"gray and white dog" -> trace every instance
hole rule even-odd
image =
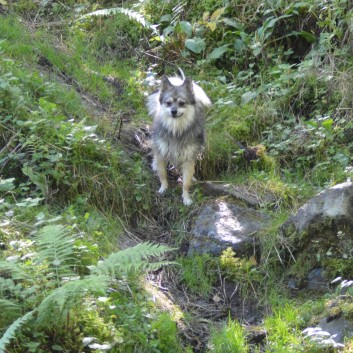
[[[192,183],[196,160],[201,153],[205,142],[204,113],[204,108],[210,106],[211,102],[201,87],[196,84],[188,77],[185,78],[181,70],[182,78],[163,76],[159,90],[148,97],[147,106],[149,113],[153,118],[152,135],[153,165],[153,169],[157,171],[161,185],[158,193],[162,193],[168,188],[167,173],[166,169],[168,161],[175,165],[180,165],[182,169],[183,189],[182,196],[184,205],[190,205],[192,201],[189,194],[189,190]]]

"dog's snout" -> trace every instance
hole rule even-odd
[[[172,108],[171,111],[171,113],[173,117],[177,116],[178,111],[177,108]]]

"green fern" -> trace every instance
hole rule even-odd
[[[85,296],[99,293],[104,296],[110,284],[117,278],[120,278],[132,271],[140,270],[153,270],[172,263],[165,261],[151,262],[152,258],[158,257],[173,249],[167,246],[148,243],[142,243],[132,247],[112,254],[105,260],[100,262],[95,266],[90,266],[91,274],[83,278],[74,280],[70,280],[51,292],[41,303],[38,308],[38,325],[47,324],[55,318],[56,323],[65,320],[69,312],[82,302]]]
[[[166,265],[174,263],[172,262],[151,262],[150,259],[154,257],[158,257],[174,249],[167,246],[158,244],[158,245],[147,243],[141,243],[135,246],[112,254],[106,259],[97,264],[97,266],[90,266],[91,274],[104,275],[114,278],[122,277],[131,271],[144,270],[154,270]]]
[[[8,325],[8,323],[15,319],[17,319],[21,314],[21,307],[17,304],[9,300],[5,299],[0,299],[0,313],[1,311],[0,320],[0,330],[1,330]]]
[[[68,234],[68,229],[61,225],[47,225],[40,230],[35,238],[38,248],[38,259],[39,263],[46,264],[49,268],[49,276],[55,275],[57,281],[61,280],[63,276],[68,276],[72,275],[72,267],[76,262],[74,250],[74,238]]]
[[[92,12],[80,17],[78,20],[79,21],[89,18],[93,16],[108,16],[118,14],[123,14],[127,16],[128,18],[136,21],[142,25],[142,26],[151,30],[154,32],[156,32],[155,28],[144,18],[144,16],[137,12],[133,11],[129,9],[118,7],[114,7],[116,8],[103,9]]]
[[[31,319],[35,311],[30,311],[13,322],[7,329],[3,335],[0,340],[0,353],[4,353],[6,352],[5,348],[9,343],[15,336],[17,330],[23,326],[29,319]]]
[[[31,274],[26,271],[23,267],[21,262],[7,261],[0,261],[0,297],[4,299],[9,298],[13,298],[15,303],[19,298],[19,297],[23,298],[27,296],[26,292],[28,292],[33,286],[36,279],[32,278]],[[2,322],[3,316],[4,315],[0,314],[0,322]],[[0,306],[0,313],[4,313],[1,309],[1,304]],[[23,287],[22,283],[27,283]]]
[[[18,263],[11,261],[0,261],[0,277],[10,277],[14,280],[19,280],[28,279],[29,277],[26,271],[22,269],[22,268],[19,263]]]
[[[155,260],[173,249],[167,246],[148,243],[142,243],[130,248],[112,254],[106,259],[100,262],[95,266],[90,266],[91,273],[84,277],[77,276],[73,271],[77,255],[74,250],[74,237],[70,235],[67,229],[61,225],[48,225],[38,232],[35,238],[38,249],[36,261],[40,264],[37,275],[40,276],[44,275],[46,279],[43,290],[32,303],[33,306],[46,291],[50,291],[40,303],[35,311],[38,313],[36,322],[38,326],[59,325],[69,318],[69,313],[79,307],[86,297],[92,295],[105,295],[110,285],[116,282],[116,278],[122,278],[132,271],[154,270],[173,262]],[[14,264],[3,260],[0,264],[0,275],[16,278],[21,281],[27,281],[31,279],[26,272],[23,263]],[[0,342],[3,350],[20,326],[32,316],[32,311],[13,322],[8,328]],[[19,315],[21,307],[3,298],[0,302],[0,313],[14,313],[13,319]]]
[[[19,306],[11,301],[4,299],[0,299],[0,312],[5,316],[9,315],[10,312],[17,312],[17,314],[20,310]]]
[[[37,323],[40,325],[47,325],[53,321],[57,324],[61,323],[65,321],[69,312],[80,305],[84,297],[94,294],[99,294],[104,295],[109,285],[109,279],[104,276],[99,277],[95,276],[88,276],[82,279],[74,280],[67,282],[60,287],[52,291],[41,303],[38,308],[38,316]]]

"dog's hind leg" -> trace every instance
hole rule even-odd
[[[192,201],[189,194],[189,190],[191,186],[193,178],[193,176],[195,168],[195,162],[193,161],[187,161],[185,162],[184,162],[182,167],[183,179],[183,191],[182,195],[183,199],[183,203],[188,206],[192,204]]]
[[[156,169],[161,184],[160,189],[157,191],[162,194],[168,188],[167,171],[166,164],[167,166],[167,164],[164,158],[163,158],[157,154],[155,154],[152,166],[155,171]]]

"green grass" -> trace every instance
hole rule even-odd
[[[119,146],[98,137],[95,126],[85,121],[93,122],[93,115],[85,109],[80,97],[71,87],[61,86],[53,81],[48,81],[46,76],[42,77],[36,70],[30,70],[14,60],[4,59],[1,80],[4,91],[2,106],[3,111],[11,111],[12,119],[2,116],[2,129],[11,143],[8,148],[16,148],[16,143],[23,147],[21,153],[14,152],[7,163],[13,167],[10,172],[2,177],[17,177],[21,183],[27,177],[38,188],[37,192],[49,202],[55,193],[58,193],[57,202],[66,203],[76,199],[78,193],[84,195],[86,202],[105,212],[108,207],[109,213],[116,212],[118,217],[125,222],[145,217],[152,205],[152,187],[148,187],[151,177],[149,171],[144,168],[145,163],[139,154],[130,157],[125,155]],[[7,58],[12,55],[11,48],[5,48],[4,54]],[[130,205],[136,205],[134,214],[130,213]],[[42,121],[48,122],[43,126]],[[14,133],[14,129],[19,131]]]
[[[181,277],[182,281],[186,286],[189,292],[195,295],[200,295],[201,297],[208,298],[217,279],[217,260],[207,254],[203,255],[199,255],[195,254],[195,255],[188,257],[181,258],[180,261],[182,268],[181,273]]]
[[[9,57],[24,61],[29,65],[36,65],[38,62],[44,64],[48,73],[52,72],[72,85],[74,89],[91,95],[106,106],[111,107],[111,111],[123,110],[143,117],[144,102],[143,93],[138,83],[140,72],[134,68],[135,64],[132,60],[126,60],[122,63],[112,59],[100,63],[94,55],[96,49],[89,41],[89,39],[73,27],[64,31],[64,36],[67,42],[58,43],[55,37],[47,31],[41,30],[31,33],[18,20],[11,17],[1,17],[0,22],[1,39],[5,39],[1,46]],[[106,81],[107,76],[112,76],[117,83],[118,89]]]
[[[301,318],[298,309],[294,308],[293,303],[288,303],[279,307],[275,308],[273,314],[265,319],[264,326],[267,332],[267,346],[269,347],[265,352],[274,352],[278,353],[293,352],[297,352],[301,342],[301,331],[299,326],[301,323]]]
[[[235,320],[228,319],[227,325],[226,323],[223,328],[217,330],[215,329],[211,332],[211,336],[208,345],[207,353],[244,353],[249,352],[249,348],[246,342],[245,332],[243,327]]]
[[[261,235],[261,264],[227,253],[217,260],[205,254],[180,258],[179,283],[191,297],[208,299],[220,275],[240,284],[244,296],[255,296],[266,309],[263,325],[268,334],[261,350],[267,353],[296,352],[317,352],[302,338],[301,330],[309,325],[314,325],[325,309],[325,297],[309,299],[305,296],[288,301],[283,266],[287,263],[290,244],[286,244],[277,230],[287,217],[318,191],[346,179],[350,174],[352,143],[349,136],[350,116],[342,108],[349,103],[350,84],[343,79],[352,58],[335,42],[343,44],[340,26],[346,31],[347,19],[336,3],[330,7],[331,19],[326,11],[314,16],[321,3],[312,0],[311,6],[278,4],[275,14],[290,14],[288,20],[281,20],[256,54],[256,31],[268,8],[257,9],[255,2],[237,4],[240,14],[227,9],[223,16],[231,18],[236,14],[238,23],[223,33],[219,22],[215,31],[197,32],[205,39],[207,52],[229,40],[229,50],[219,61],[202,63],[205,53],[177,52],[177,62],[172,51],[165,51],[154,42],[149,42],[151,33],[123,15],[92,18],[43,29],[29,27],[14,16],[0,16],[0,124],[2,152],[2,178],[14,178],[12,190],[0,185],[1,199],[0,210],[14,216],[1,216],[6,226],[0,231],[0,240],[7,248],[0,251],[1,259],[19,254],[31,267],[32,233],[44,225],[62,221],[76,234],[75,247],[82,249],[79,272],[84,275],[90,265],[118,250],[119,239],[131,226],[141,230],[159,222],[172,233],[171,243],[178,246],[188,240],[189,224],[205,198],[198,184],[193,190],[196,206],[191,210],[180,204],[180,188],[173,190],[163,198],[155,198],[156,181],[143,155],[125,152],[124,146],[111,135],[120,116],[132,126],[149,123],[144,104],[146,89],[141,83],[149,63],[144,56],[146,50],[155,57],[153,68],[158,74],[175,72],[175,64],[182,66],[187,74],[199,80],[215,104],[207,116],[207,145],[205,157],[197,168],[201,179],[231,182],[248,187],[250,192],[260,193],[272,192],[277,200],[264,206],[273,216],[272,226]],[[12,351],[41,353],[58,347],[78,351],[83,337],[90,336],[117,343],[112,352],[180,352],[186,349],[179,336],[179,328],[168,313],[159,311],[137,282],[132,281],[124,291],[114,289],[104,303],[93,296],[56,332],[33,331],[30,322],[19,335],[20,347],[14,346]],[[331,57],[334,68],[301,55],[301,62],[283,47],[293,42],[290,35],[286,44],[281,38],[302,24],[291,6],[297,6],[304,18],[317,19],[323,36],[313,49],[313,57]],[[260,352],[260,347],[248,347],[244,326],[230,318],[220,329],[212,329],[207,349],[211,352]],[[33,16],[40,20],[74,19],[70,11],[73,1],[50,1],[46,6],[23,0],[14,7],[29,19]],[[223,1],[209,0],[186,9],[183,20],[192,22],[195,31],[203,9],[211,12],[224,5]],[[150,3],[145,8],[148,17],[158,20],[168,6]],[[182,48],[185,33],[172,33],[168,45]],[[5,280],[4,288],[17,298],[21,286]],[[246,159],[243,150],[249,147],[258,149],[257,159],[250,161]],[[111,2],[96,4],[92,1],[86,11],[110,6]],[[347,319],[351,318],[351,306],[344,306],[342,310]],[[304,275],[302,266],[293,273]],[[234,48],[242,47],[241,56]],[[29,301],[36,299],[28,292]],[[114,84],[106,81],[110,75]]]
[[[53,38],[44,32],[29,33],[18,20],[0,17],[1,34],[6,40],[1,42],[0,88],[1,96],[0,104],[1,138],[7,148],[2,150],[1,159],[7,167],[3,169],[0,191],[3,199],[1,210],[12,214],[10,221],[0,234],[0,242],[18,244],[1,249],[1,261],[10,256],[28,256],[23,265],[35,276],[35,272],[42,270],[32,265],[30,252],[35,250],[31,237],[39,229],[48,224],[63,223],[76,237],[73,245],[79,252],[79,260],[75,268],[81,276],[87,275],[89,267],[119,248],[118,240],[129,225],[148,223],[153,201],[150,173],[142,156],[137,153],[127,156],[119,145],[104,139],[92,123],[100,124],[99,131],[110,137],[105,127],[82,100],[79,93],[89,92],[108,106],[130,109],[125,102],[133,99],[136,71],[132,72],[129,67],[110,69],[115,75],[121,73],[126,101],[119,100],[111,87],[103,79],[103,75],[92,74],[89,70],[99,65],[93,61],[87,72],[88,63],[78,59],[86,53],[78,52],[75,57],[68,51],[53,47]],[[87,298],[78,310],[72,310],[70,318],[62,327],[58,324],[50,333],[29,321],[18,335],[10,350],[20,352],[43,352],[53,349],[68,351],[78,351],[82,349],[82,339],[88,335],[95,335],[96,342],[115,341],[120,342],[115,352],[127,352],[142,349],[147,351],[164,352],[170,351],[167,342],[173,342],[176,351],[181,351],[175,324],[167,313],[161,315],[144,294],[143,288],[135,283],[136,278],[130,277],[129,282],[129,294],[114,298],[114,308],[97,306],[92,298]],[[17,290],[12,280],[7,281],[6,290],[17,296],[21,290],[27,288],[27,283],[22,279]],[[42,298],[50,292],[52,285],[47,278],[37,275],[37,284],[47,286],[46,291],[39,291],[38,295]],[[28,283],[29,298],[25,308],[31,308],[39,298],[33,294],[37,290]],[[71,87],[63,82],[60,75],[63,71],[77,82]],[[47,69],[38,68],[38,60],[41,56],[46,58]],[[115,315],[122,317],[119,322],[110,320]],[[148,317],[153,317],[153,334],[149,330],[152,320]],[[131,326],[125,328],[128,314]],[[104,72],[111,71],[107,65]],[[131,327],[136,334],[131,334]],[[131,214],[133,204],[135,209]]]
[[[38,52],[35,49],[30,33],[26,31],[23,25],[21,25],[19,21],[13,17],[4,17],[2,16],[0,20],[0,30],[3,50],[5,50],[7,54],[13,56],[11,57],[16,57],[20,60],[27,61],[30,65],[36,62],[38,56]]]

